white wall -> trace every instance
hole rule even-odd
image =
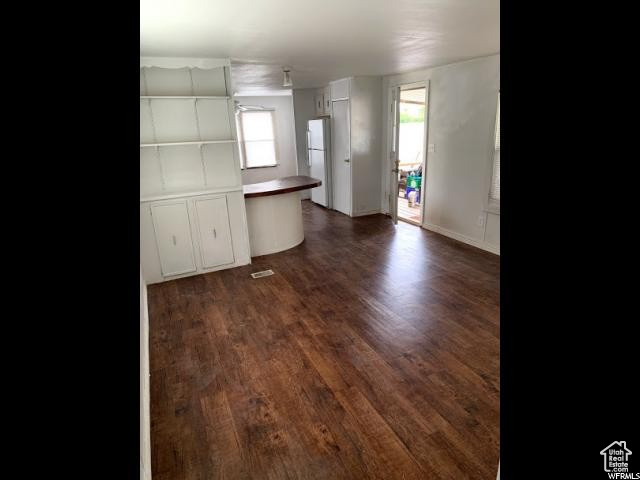
[[[149,350],[148,346],[149,342],[148,317],[147,296],[147,289],[141,270],[140,275],[140,480],[151,480],[151,463],[150,440],[150,407],[149,384]]]
[[[500,81],[500,54],[405,74],[386,76],[383,80],[384,106],[389,106],[388,87],[420,81],[429,81],[428,112],[428,144],[435,144],[435,151],[427,153],[426,167],[424,227],[499,254],[499,214],[488,213],[488,199],[492,170],[495,119]],[[389,148],[391,130],[389,108],[384,108],[384,125],[386,131],[382,156],[382,211],[389,212],[390,171]]]
[[[297,175],[298,170],[293,103],[293,96],[239,96],[234,99],[244,105],[252,105],[275,109],[275,125],[277,156],[278,165],[274,167],[255,168],[242,170],[242,184],[248,184],[261,182],[283,177]]]
[[[308,156],[306,141],[307,121],[316,118],[315,109],[315,96],[317,89],[311,88],[309,89],[297,89],[293,90],[293,99],[295,118],[296,146],[297,148],[298,173],[301,175],[309,175]],[[310,198],[310,189],[301,191],[301,198]]]

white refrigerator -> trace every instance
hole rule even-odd
[[[331,186],[332,176],[331,172],[330,141],[330,126],[329,119],[315,119],[308,121],[307,136],[307,151],[311,177],[316,178],[322,181],[322,185],[318,187],[311,189],[311,200],[316,203],[324,206],[328,208],[332,208],[332,190]]]

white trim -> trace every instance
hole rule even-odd
[[[140,99],[197,99],[216,99],[225,100],[231,98],[230,96],[142,96],[141,94]]]
[[[378,207],[377,209],[368,210],[366,211],[355,212],[350,216],[354,217],[357,217],[381,213],[381,211]]]
[[[140,67],[180,68],[194,68],[209,69],[223,67],[230,67],[231,63],[229,58],[206,58],[184,57],[140,57]]]
[[[428,230],[454,239],[464,243],[481,249],[500,256],[500,247],[483,241],[474,239],[465,235],[460,234],[449,230],[439,226],[424,222],[422,227]]]
[[[244,91],[234,92],[233,95],[235,97],[256,97],[285,96],[292,96],[292,89],[286,90],[259,90],[257,89],[252,91]]]
[[[243,189],[242,184],[241,186],[231,187],[213,188],[202,190],[160,193],[153,195],[148,195],[140,198],[140,203],[148,202],[152,202],[177,198],[206,195],[217,194],[224,194],[232,192],[242,191]]]
[[[215,144],[234,143],[238,140],[232,139],[227,140],[199,140],[195,141],[175,142],[152,143],[140,144],[140,147],[149,147],[172,146],[192,145]]]

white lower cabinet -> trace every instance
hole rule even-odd
[[[203,199],[198,199],[194,201],[194,209],[199,240],[201,257],[203,268],[211,268],[232,263],[235,261],[228,212],[227,199],[225,195],[216,197]]]
[[[169,276],[192,272],[196,270],[193,245],[187,205],[186,201],[181,200],[151,206],[151,212],[156,243],[158,250],[162,275]]]
[[[148,284],[161,282],[173,279],[247,264],[251,262],[250,256],[244,199],[241,191],[145,202],[141,203],[140,227],[140,256],[143,273]]]

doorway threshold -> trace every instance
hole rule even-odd
[[[419,222],[398,216],[398,220],[416,226],[420,227],[422,226],[420,222]]]

